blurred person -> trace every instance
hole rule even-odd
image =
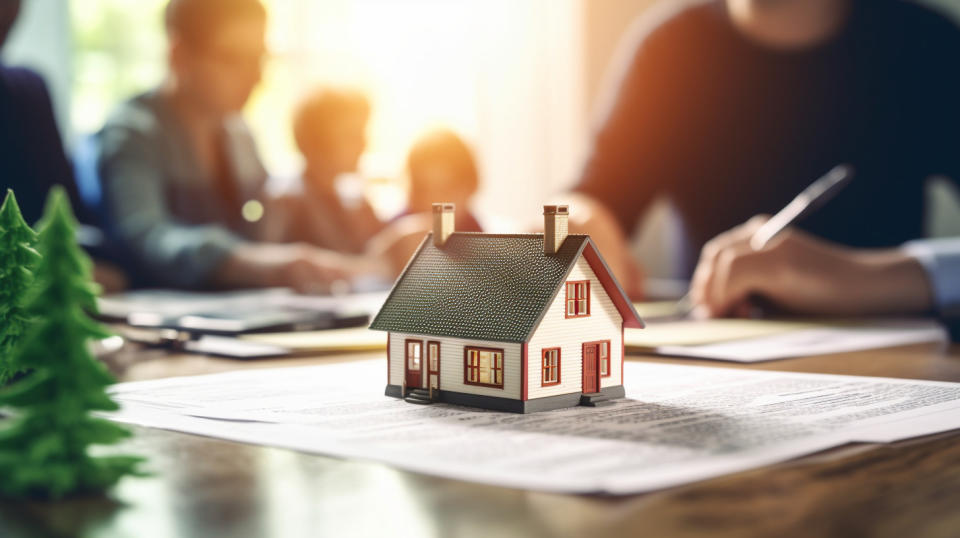
[[[357,254],[363,252],[367,242],[383,227],[355,180],[353,192],[343,195],[337,181],[357,172],[359,160],[366,147],[366,128],[370,113],[369,101],[361,92],[345,89],[326,88],[312,92],[297,108],[294,118],[294,134],[297,146],[305,161],[305,166],[295,192],[286,196],[279,203],[288,221],[283,239],[290,241],[300,241],[336,251]]]
[[[900,0],[727,0],[687,2],[643,19],[628,38],[618,58],[618,75],[607,93],[592,151],[577,184],[570,229],[592,234],[616,273],[628,282],[639,273],[627,249],[627,239],[655,196],[667,196],[680,214],[689,243],[684,270],[688,276],[697,251],[711,238],[757,214],[776,212],[815,179],[839,163],[852,163],[858,175],[835,199],[800,224],[802,230],[843,246],[867,249],[889,248],[923,235],[924,180],[937,173],[960,179],[960,98],[960,71],[954,66],[960,54],[960,33],[954,24],[928,8]]]
[[[0,62],[0,201],[5,196],[8,188],[14,191],[24,219],[33,226],[41,217],[49,190],[55,185],[61,185],[68,193],[78,219],[89,224],[90,216],[85,214],[79,200],[73,169],[66,154],[56,121],[47,85],[40,75],[26,68],[5,66]],[[98,258],[95,262],[93,274],[95,280],[108,292],[119,291],[127,286],[126,276],[115,266]],[[20,0],[0,0],[0,49],[4,45],[19,14],[21,5]],[[98,254],[94,248],[92,255]]]
[[[32,70],[22,67],[12,67],[0,64],[0,199],[10,187],[15,192],[25,221],[32,224],[40,219],[47,193],[53,185],[62,185],[69,192],[76,208],[77,199],[72,168],[66,154],[56,121],[48,88],[43,78]],[[21,4],[20,0],[2,0],[0,4],[0,48],[4,44],[19,14]]]
[[[482,232],[481,224],[469,209],[471,200],[479,188],[479,173],[474,154],[466,143],[455,133],[447,129],[435,129],[424,134],[414,144],[407,156],[407,169],[409,180],[409,192],[407,206],[403,213],[391,222],[371,243],[371,250],[378,256],[383,256],[388,260],[394,274],[399,274],[422,241],[425,234],[432,230],[432,204],[436,202],[454,203],[456,207],[455,231]]]
[[[457,205],[456,231],[482,232],[481,225],[469,209],[470,204],[479,187],[479,174],[475,156],[467,143],[451,130],[445,129],[436,129],[426,133],[415,142],[407,156],[407,169],[410,187],[407,207],[404,214],[431,214],[433,202],[451,202]]]
[[[960,340],[960,238],[911,241],[900,247],[877,249],[853,248],[821,239],[800,230],[791,228],[773,238],[765,248],[755,251],[749,240],[768,217],[758,216],[743,224],[719,235],[705,245],[693,277],[691,295],[703,314],[710,316],[746,316],[757,304],[792,313],[845,316],[938,313],[951,326],[954,340]]]
[[[125,247],[145,284],[191,288],[206,287],[291,286],[301,291],[320,291],[362,269],[363,262],[301,244],[270,244],[257,241],[264,209],[268,204],[262,191],[267,175],[257,155],[254,141],[239,113],[260,80],[265,48],[266,11],[258,0],[171,0],[165,9],[165,24],[168,40],[168,74],[160,86],[121,105],[98,134],[99,151],[98,168],[110,221],[109,228]]]

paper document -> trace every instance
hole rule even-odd
[[[233,335],[266,330],[295,330],[320,329],[364,325],[382,304],[386,296],[386,292],[373,292],[334,296],[295,295],[290,289],[274,288],[270,289],[207,293],[155,289],[139,290],[112,295],[98,299],[99,312],[104,318],[120,320],[133,326],[163,329],[173,329],[199,334]]]
[[[711,319],[697,320],[692,319],[660,322],[651,320],[644,329],[631,329],[625,333],[625,343],[628,348],[651,350],[664,346],[692,346],[722,342],[748,339],[819,327],[824,325],[810,322],[743,319]]]
[[[283,347],[295,353],[317,353],[339,351],[379,350],[386,349],[387,337],[386,332],[370,330],[365,327],[351,328],[296,332],[251,334],[238,336],[241,340],[264,345]]]
[[[667,301],[656,301],[634,302],[633,305],[637,312],[645,322],[661,319],[679,319],[681,314],[677,300],[669,300]]]
[[[376,360],[307,367],[248,371],[120,384],[110,389],[123,408],[108,416],[114,420],[302,451],[378,461],[431,475],[519,488],[563,492],[628,494],[668,487],[777,462],[854,441],[883,442],[960,428],[960,384],[877,378],[741,370],[628,362],[625,367],[627,397],[610,407],[590,408],[582,407],[523,415],[495,412],[441,404],[422,406],[383,396],[385,361]]]
[[[674,356],[744,362],[753,362],[823,354],[837,353],[928,342],[945,342],[949,340],[946,330],[933,319],[830,320],[793,321],[738,319],[711,319],[662,322],[650,322],[645,329],[627,329],[624,336],[626,349],[633,351],[642,351]]]
[[[112,318],[124,319],[137,312],[149,312],[167,316],[185,315],[201,311],[222,310],[248,311],[267,308],[285,307],[318,310],[334,310],[345,309],[360,310],[375,313],[386,298],[387,292],[376,291],[338,296],[299,295],[287,288],[267,288],[263,289],[214,292],[199,292],[162,289],[142,289],[98,297],[98,310],[101,315]]]

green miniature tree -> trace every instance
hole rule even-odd
[[[89,415],[94,410],[114,410],[118,408],[104,389],[114,381],[104,366],[93,358],[87,345],[89,339],[106,337],[109,333],[86,314],[95,310],[97,286],[90,279],[92,263],[75,241],[76,224],[63,189],[56,188],[51,191],[39,229],[38,249],[42,257],[34,272],[35,281],[26,303],[27,313],[35,318],[12,356],[16,364],[31,368],[34,372],[0,392],[0,406],[12,406],[15,416],[0,427],[0,496],[57,498],[74,493],[104,490],[128,474],[139,474],[136,468],[140,458],[128,456],[94,457],[87,452],[90,445],[112,444],[129,435],[127,430],[114,423]]]
[[[13,350],[22,337],[29,322],[29,317],[24,310],[23,305],[24,298],[31,285],[33,278],[31,269],[40,257],[33,247],[37,240],[37,235],[23,219],[13,191],[8,189],[6,196],[0,208],[0,388],[4,385],[22,369],[11,363]]]

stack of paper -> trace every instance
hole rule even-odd
[[[574,408],[522,416],[439,404],[422,406],[383,396],[385,369],[384,361],[364,361],[313,367],[247,371],[115,385],[111,393],[122,403],[121,411],[108,415],[114,420],[308,452],[374,460],[433,475],[520,488],[565,492],[634,493],[676,485],[760,466],[856,441],[883,442],[960,428],[960,384],[877,378],[755,371],[628,362],[625,366],[627,398],[607,408]]]
[[[740,319],[709,319],[705,320],[651,321],[645,329],[630,329],[625,332],[625,345],[628,350],[684,357],[749,362],[855,351],[927,342],[945,342],[949,340],[946,330],[933,319],[891,319],[791,321]]]

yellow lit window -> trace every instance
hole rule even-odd
[[[542,385],[551,385],[560,383],[560,348],[543,349],[542,356]]]
[[[498,387],[503,388],[503,350],[467,347],[466,350],[465,383]]]
[[[590,312],[590,285],[589,281],[576,281],[566,283],[566,294],[565,298],[566,310],[566,318],[588,316]]]

